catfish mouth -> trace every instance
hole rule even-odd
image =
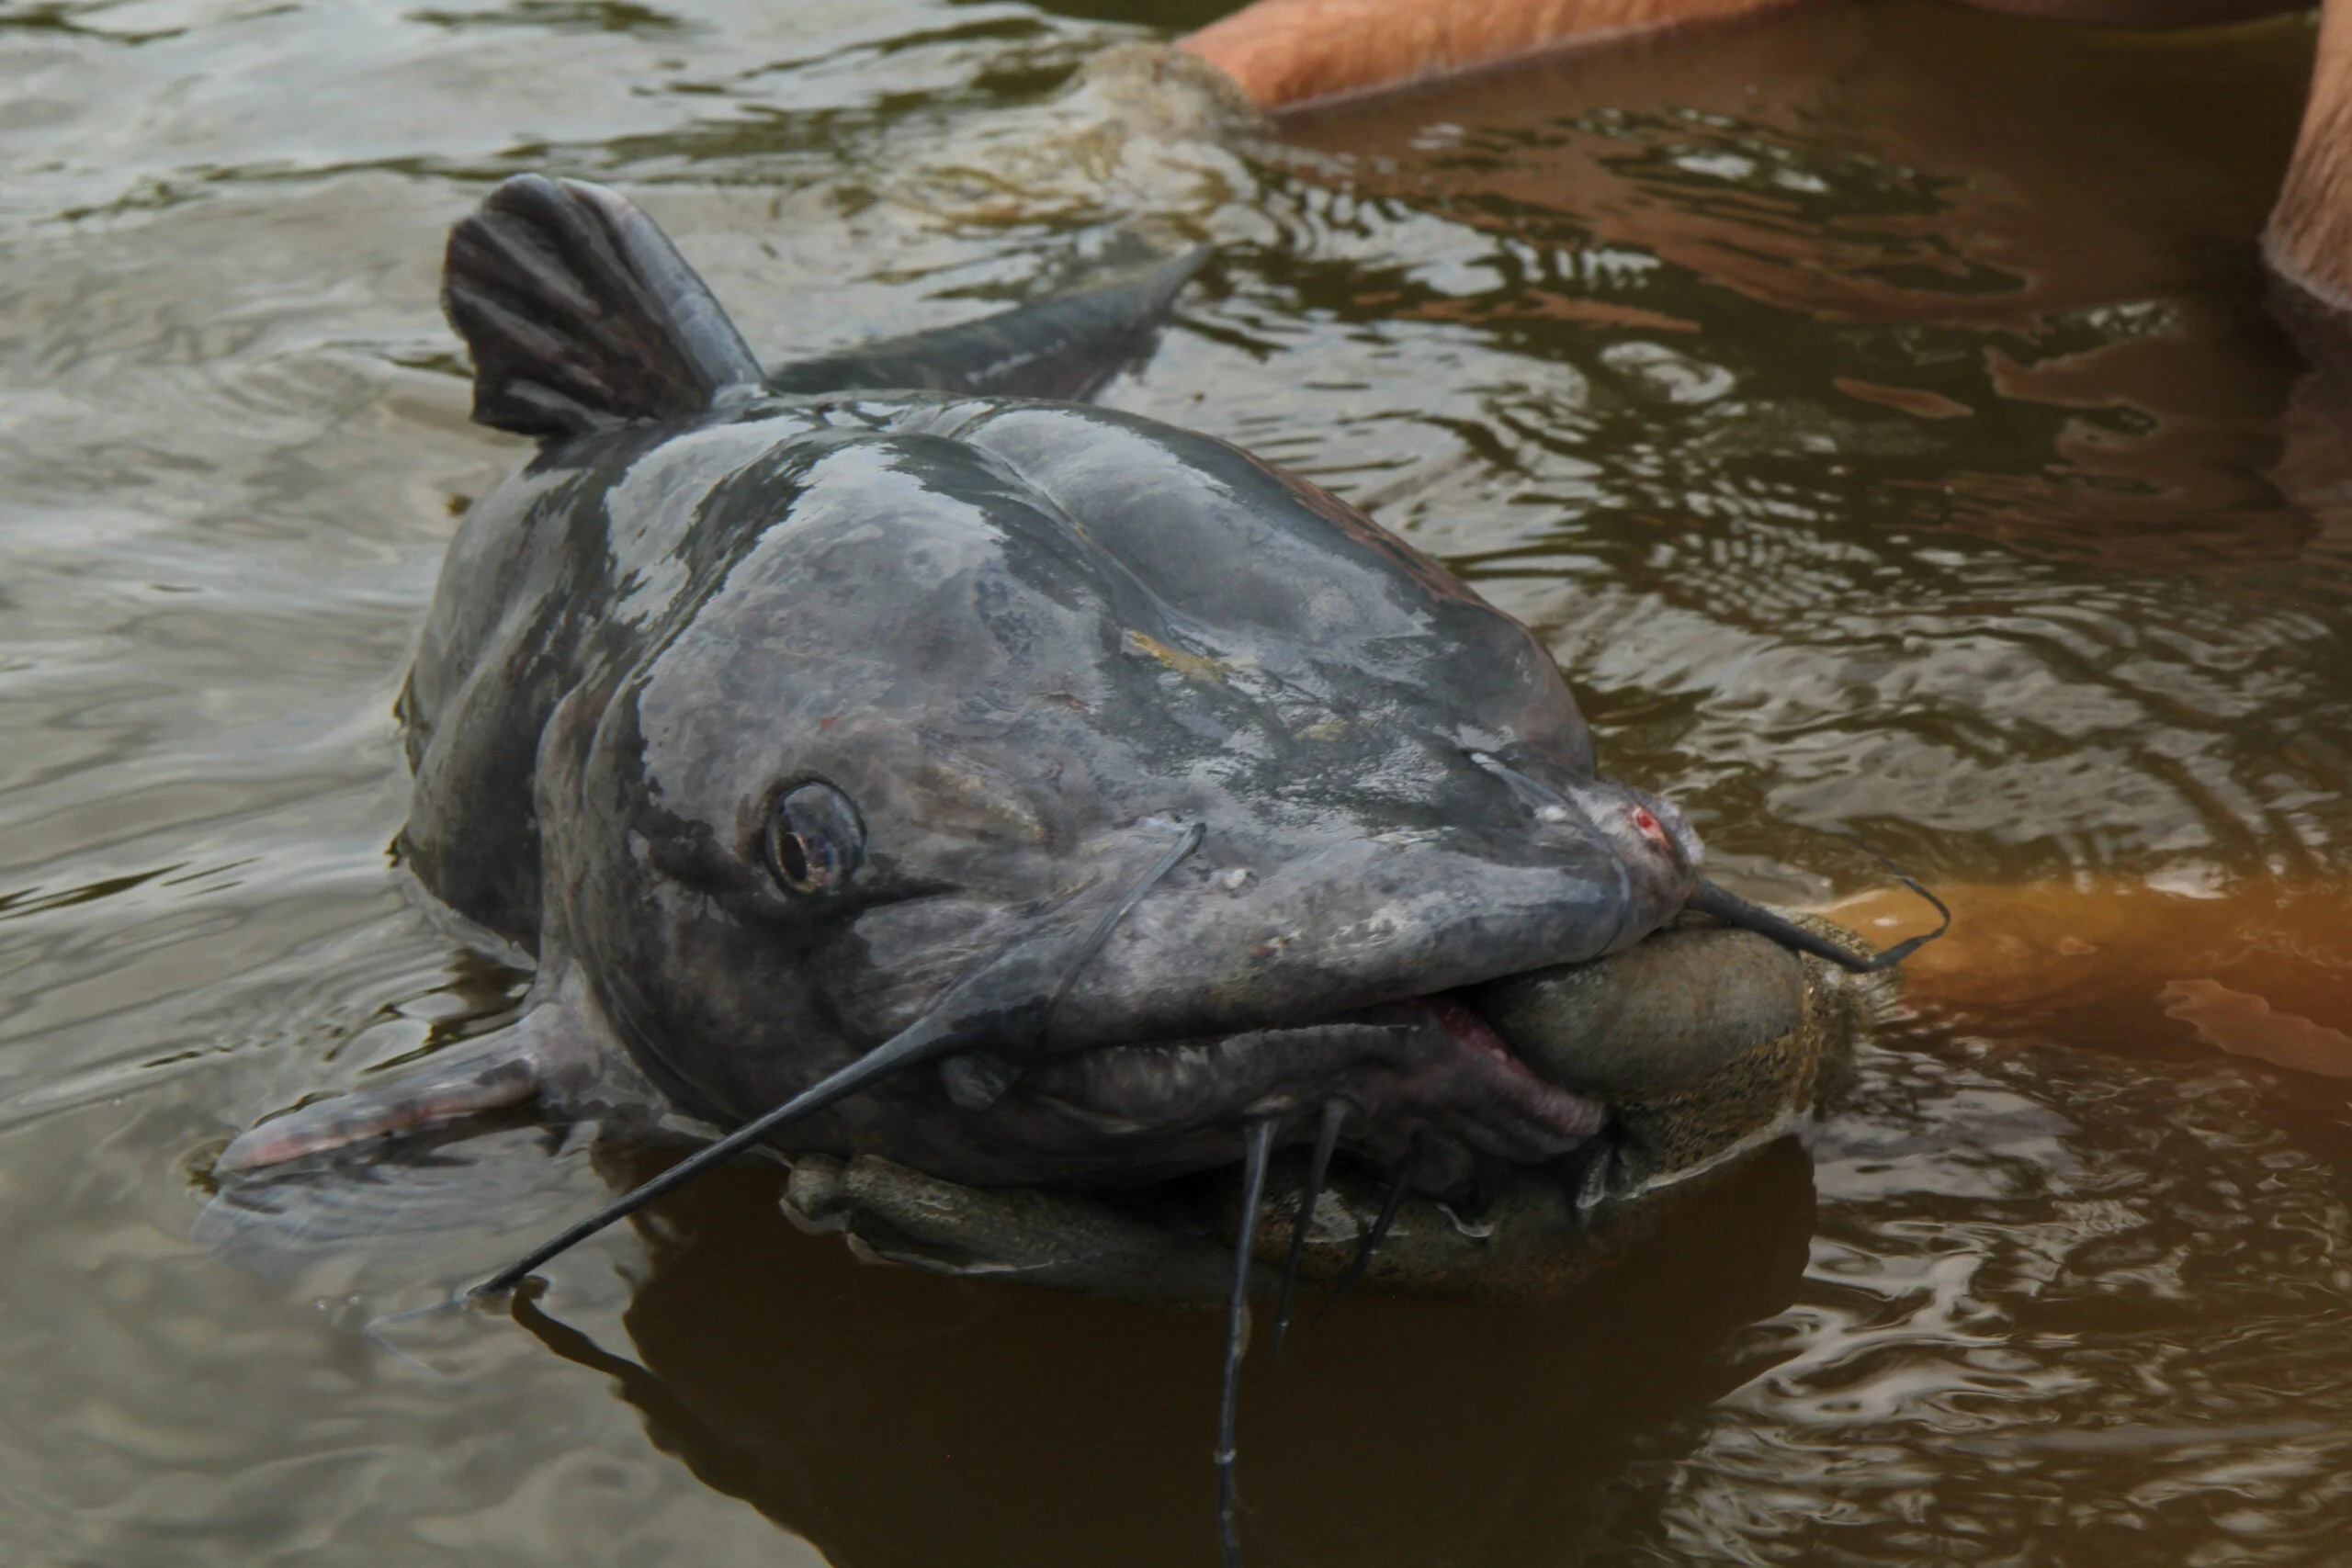
[[[1460,991],[1450,991],[1419,998],[1406,1005],[1425,1010],[1458,1048],[1492,1066],[1503,1082],[1521,1091],[1527,1104],[1556,1135],[1579,1142],[1600,1131],[1606,1118],[1606,1105],[1544,1078],[1527,1063]]]
[[[1544,1078],[1456,989],[1306,1021],[1199,1040],[1110,1045],[1058,1056],[1029,1068],[985,1119],[1046,1165],[1040,1177],[1092,1186],[1142,1185],[1186,1172],[1230,1164],[1244,1127],[1264,1120],[1276,1123],[1276,1142],[1298,1142],[1329,1114],[1341,1118],[1344,1147],[1385,1167],[1415,1166],[1415,1187],[1441,1196],[1473,1186],[1482,1167],[1541,1165],[1571,1152],[1602,1129],[1609,1112],[1604,1103]]]

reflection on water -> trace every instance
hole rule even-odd
[[[1222,246],[1156,360],[1111,400],[1234,437],[1362,499],[1544,631],[1596,720],[1613,768],[1690,803],[1727,873],[1764,895],[1829,898],[1879,877],[1847,829],[1955,888],[1963,929],[1917,968],[1915,1020],[1866,1056],[1848,1105],[1810,1136],[1679,1208],[1568,1301],[1541,1309],[1366,1298],[1245,1379],[1245,1539],[1274,1562],[2329,1561],[2346,1532],[2352,957],[2340,912],[2352,812],[2352,379],[2317,375],[2267,309],[2249,246],[2284,161],[2311,41],[2294,18],[2183,39],[2078,33],[1890,0],[1301,118],[1250,152],[1127,131],[1106,88],[1057,96],[1090,53],[1206,16],[1198,4],[394,5],[134,0],[0,7],[0,1548],[9,1562],[548,1561],[1200,1562],[1208,1557],[1214,1321],[870,1269],[780,1224],[770,1175],[736,1171],[564,1262],[522,1316],[407,1319],[390,1355],[361,1325],[435,1299],[625,1175],[638,1156],[519,1128],[196,1228],[210,1155],[258,1115],[494,1023],[521,977],[466,954],[385,860],[403,800],[389,709],[453,516],[518,454],[465,423],[466,387],[433,302],[440,230],[493,178],[526,167],[596,175],[639,191],[775,357],[964,317],[1174,238]]]
[[[923,1277],[856,1264],[835,1244],[796,1235],[777,1214],[780,1180],[744,1174],[700,1189],[666,1213],[623,1321],[632,1360],[532,1305],[516,1314],[557,1353],[614,1375],[658,1442],[711,1486],[745,1498],[843,1563],[1214,1562],[1216,1545],[1202,1484],[1203,1434],[1215,1428],[1220,1314],[1152,1310]],[[1280,1367],[1261,1355],[1244,1379],[1250,1539],[1270,1562],[1513,1562],[1592,1542],[1605,1489],[1651,1431],[1730,1391],[1773,1357],[1718,1355],[1726,1334],[1787,1305],[1797,1289],[1813,1218],[1810,1165],[1792,1144],[1777,1147],[1737,1186],[1693,1195],[1645,1231],[1645,1256],[1606,1268],[1567,1301],[1540,1310],[1396,1300],[1317,1324]]]

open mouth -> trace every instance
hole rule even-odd
[[[1449,991],[1420,998],[1411,1004],[1426,1010],[1454,1045],[1491,1064],[1522,1089],[1532,1104],[1544,1111],[1561,1136],[1581,1138],[1599,1132],[1606,1118],[1606,1105],[1542,1077],[1461,993]]]
[[[1605,1103],[1545,1078],[1460,991],[1447,991],[1422,997],[1408,1005],[1425,1013],[1442,1039],[1445,1057],[1427,1072],[1432,1107],[1461,1103],[1471,1109],[1471,1115],[1450,1129],[1467,1148],[1520,1164],[1539,1164],[1568,1152],[1601,1130],[1609,1114]]]
[[[1111,1046],[1066,1055],[1031,1068],[1003,1106],[1002,1133],[1028,1141],[1032,1153],[1059,1144],[1058,1179],[1126,1185],[1230,1162],[1237,1127],[1269,1118],[1283,1129],[1283,1141],[1307,1136],[1328,1116],[1341,1119],[1344,1145],[1385,1166],[1418,1159],[1421,1189],[1436,1193],[1459,1185],[1483,1162],[1539,1165],[1568,1153],[1601,1129],[1609,1113],[1603,1102],[1546,1079],[1460,992],[1451,990],[1299,1022],[1201,1040]]]
[[[1453,1039],[1465,1048],[1483,1052],[1510,1063],[1517,1063],[1508,1044],[1458,993],[1447,992],[1417,998],[1415,1004],[1427,1010]]]

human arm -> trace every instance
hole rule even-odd
[[[1385,88],[1480,68],[1574,44],[1611,42],[1670,28],[1777,9],[1798,0],[1261,0],[1178,41],[1178,47],[1219,67],[1262,109]]]

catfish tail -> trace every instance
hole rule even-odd
[[[791,394],[819,394],[864,389],[927,389],[956,394],[1083,400],[1147,349],[1172,301],[1208,254],[1196,248],[1150,267],[967,322],[866,344],[843,352],[784,367],[767,378],[769,390]]]

